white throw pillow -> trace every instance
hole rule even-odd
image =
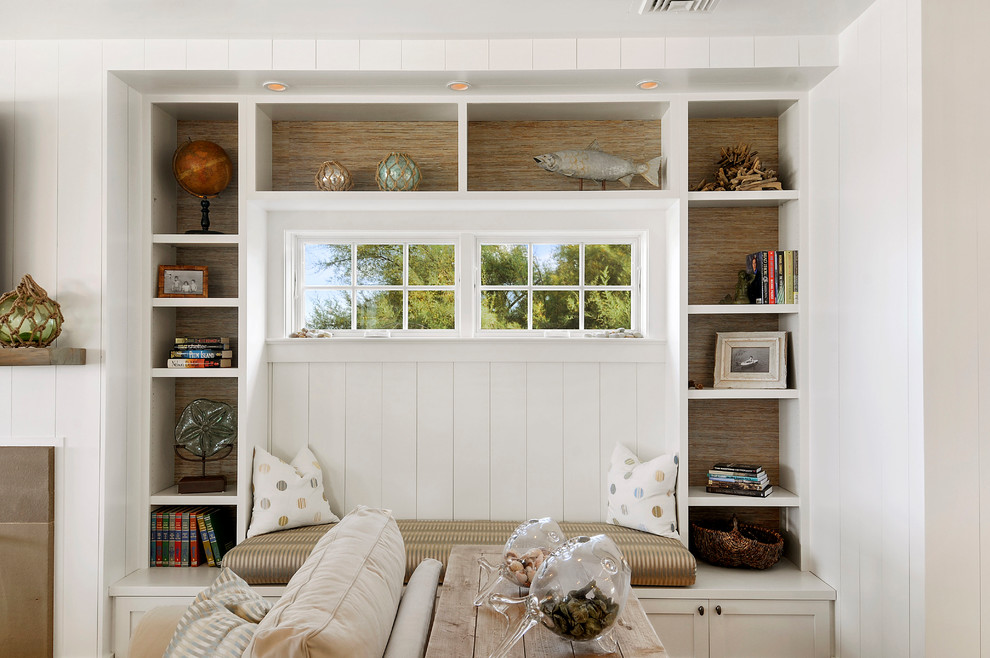
[[[636,455],[623,445],[617,444],[614,449],[608,474],[608,522],[666,537],[678,537],[677,529],[675,489],[678,461],[677,455],[661,455],[647,462],[640,462]]]
[[[253,508],[250,526],[245,536],[249,537],[270,532],[305,526],[338,522],[339,518],[332,512],[325,496],[322,468],[308,447],[303,447],[289,465],[258,446],[254,452],[253,480]]]

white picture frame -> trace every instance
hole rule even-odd
[[[714,389],[778,389],[787,388],[787,332],[780,331],[770,332],[718,332],[716,343],[714,381]]]

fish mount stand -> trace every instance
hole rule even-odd
[[[201,209],[201,229],[191,229],[186,231],[186,234],[223,234],[220,231],[210,230],[210,222],[209,213],[210,203],[208,199],[202,198],[200,203]]]
[[[637,163],[603,151],[597,141],[593,140],[585,149],[573,150],[563,150],[534,156],[534,161],[543,169],[549,172],[580,180],[580,189],[584,191],[584,180],[592,180],[601,183],[601,189],[605,190],[607,181],[619,181],[628,189],[635,175],[641,176],[654,187],[660,187],[660,177],[664,156],[659,156],[644,163]]]

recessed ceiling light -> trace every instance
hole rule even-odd
[[[446,86],[451,90],[456,91],[466,91],[471,87],[470,83],[463,81],[452,81],[448,82]]]
[[[644,90],[651,90],[656,89],[660,86],[660,82],[656,80],[642,80],[636,83],[636,85],[639,89]]]
[[[285,83],[277,81],[270,81],[263,83],[263,87],[270,91],[277,92],[283,92],[287,90],[289,86]]]

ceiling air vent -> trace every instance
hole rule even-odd
[[[667,13],[701,13],[713,11],[719,0],[643,0],[639,12],[640,14],[666,12]]]

